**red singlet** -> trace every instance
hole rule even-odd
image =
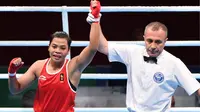
[[[35,96],[34,105],[34,111],[37,112],[74,112],[74,110],[75,102],[74,104],[76,92],[71,88],[70,82],[68,78],[68,74],[67,70],[68,60],[65,60],[65,62],[62,67],[58,72],[50,74],[47,70],[47,66],[49,62],[50,58],[49,60],[48,58],[42,70],[39,78],[38,79],[38,86],[37,91]]]

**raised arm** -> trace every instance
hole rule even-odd
[[[77,74],[79,74],[89,65],[96,53],[99,45],[100,30],[99,21],[100,19],[99,15],[101,6],[100,8],[100,2],[98,1],[91,1],[91,11],[93,11],[89,13],[90,15],[94,17],[97,21],[93,21],[91,24],[90,22],[91,26],[90,33],[90,37],[89,41],[90,39],[89,45],[85,48],[84,49],[80,54],[80,55],[77,56],[72,59],[70,63],[70,67],[72,64],[72,68],[74,71],[72,71],[72,73],[73,75],[75,71],[76,73]],[[78,71],[80,73],[77,73]]]
[[[36,78],[34,72],[34,66],[37,67],[34,64],[30,67],[26,73],[19,78],[16,78],[16,73],[18,69],[22,66],[24,62],[23,63],[21,58],[14,58],[10,63],[8,70],[9,77],[8,81],[9,87],[9,89],[12,94],[16,94],[21,92],[22,91]]]
[[[98,48],[98,51],[106,55],[108,55],[108,42],[102,32],[101,27],[100,30],[100,40]]]
[[[90,41],[88,46],[81,52],[79,56],[75,57],[78,70],[79,71],[81,72],[89,65],[96,53],[99,45],[99,35],[100,37],[99,30],[99,23],[93,23],[91,24],[90,37]]]
[[[73,58],[70,62],[68,67],[70,80],[74,86],[78,86],[80,80],[81,74],[85,68],[89,65],[96,53],[99,45],[100,29],[99,21],[100,19],[99,15],[100,11],[100,2],[95,0],[95,1],[93,0],[90,2],[91,6],[91,12],[89,14],[95,21],[90,22],[91,26],[90,33],[90,40],[89,45],[85,48],[83,50],[79,55]]]

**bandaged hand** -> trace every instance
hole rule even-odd
[[[100,20],[101,16],[100,12],[101,8],[100,2],[96,0],[91,0],[90,5],[90,13],[89,11],[88,16],[86,20],[89,24],[94,23],[98,23]]]
[[[101,8],[100,1],[96,0],[91,0],[90,5],[91,14],[95,17],[93,18],[98,18],[99,16],[99,15]]]
[[[18,57],[19,58],[15,58],[11,60],[8,68],[8,72],[9,76],[15,76],[17,71],[24,63],[23,61],[22,63],[22,59]]]

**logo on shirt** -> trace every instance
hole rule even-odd
[[[38,79],[42,80],[46,80],[46,77],[43,75],[42,75],[38,77],[40,78]]]
[[[164,75],[160,72],[156,72],[153,77],[154,81],[157,83],[162,83],[164,80]]]

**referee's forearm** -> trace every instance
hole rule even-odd
[[[197,92],[198,96],[200,96],[200,89],[199,89],[195,92]]]

